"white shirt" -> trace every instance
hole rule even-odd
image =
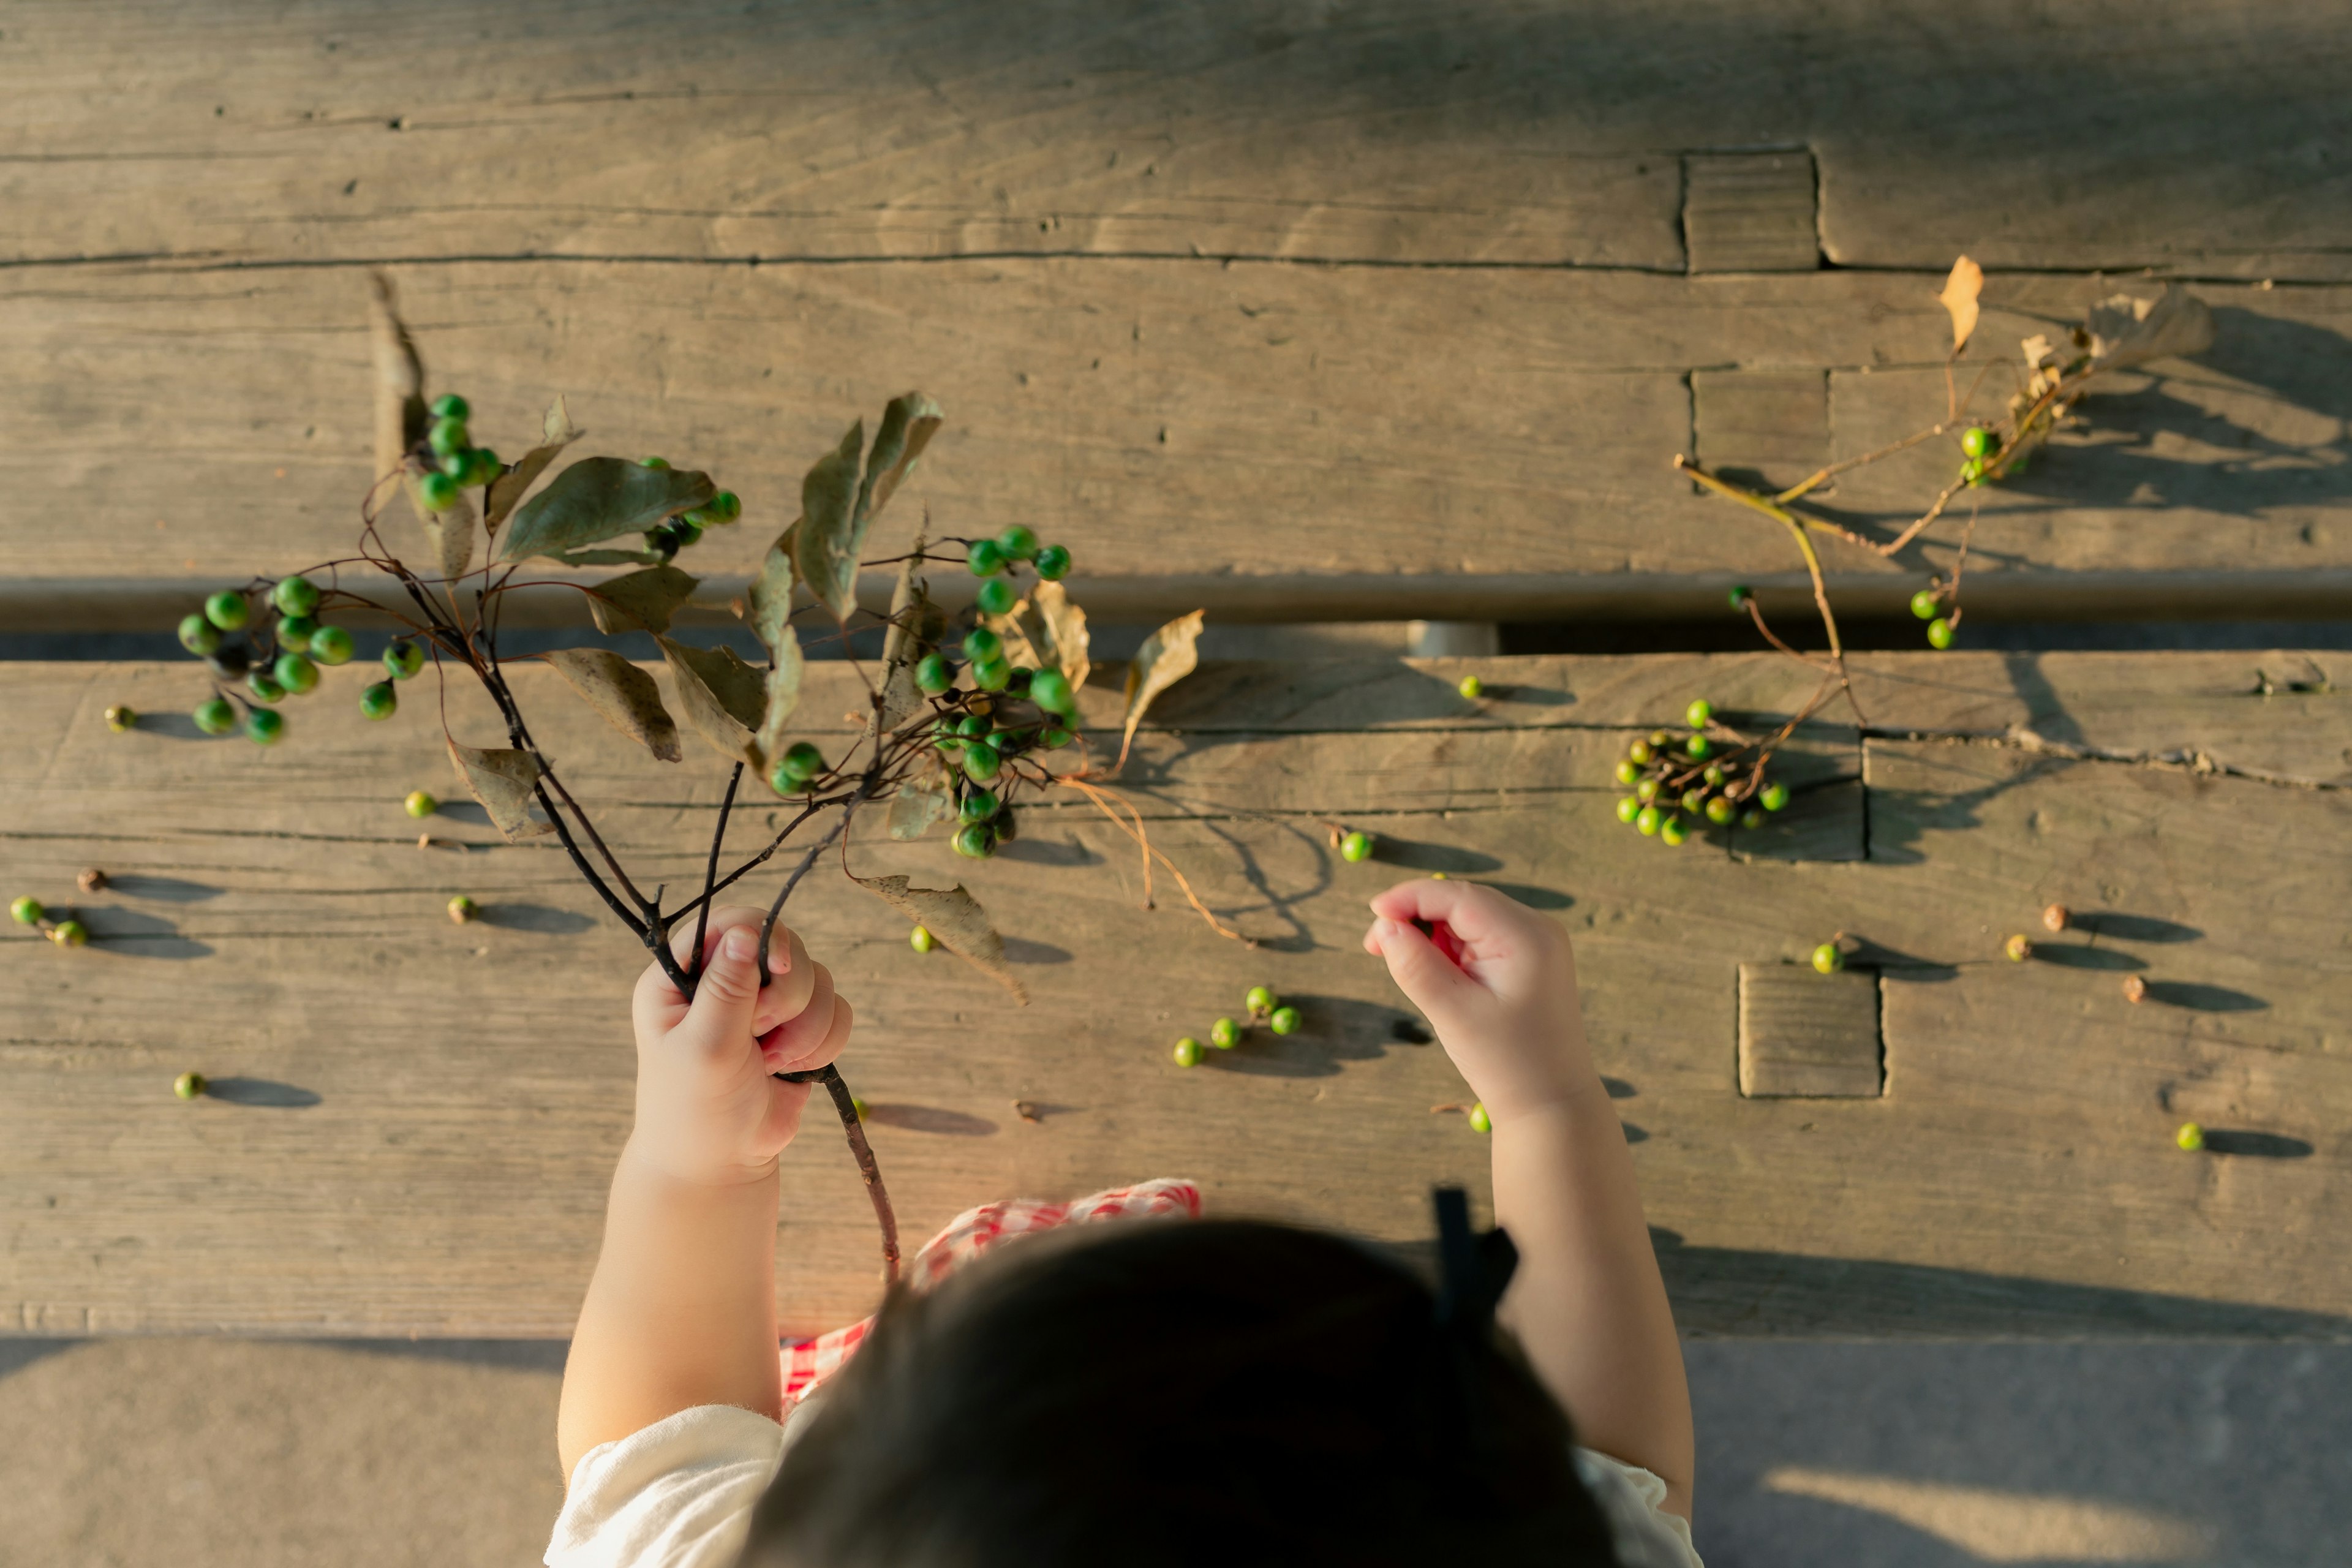
[[[700,1405],[675,1414],[626,1437],[593,1447],[576,1465],[543,1562],[551,1568],[732,1568],[748,1537],[753,1509],[779,1469],[785,1451],[823,1401],[822,1390],[798,1404],[782,1425],[749,1410],[725,1405]],[[1622,1568],[1701,1568],[1685,1521],[1661,1509],[1666,1484],[1654,1473],[1588,1449],[1574,1450],[1578,1471],[1611,1524]]]

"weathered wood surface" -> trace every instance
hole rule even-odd
[[[709,467],[746,499],[746,522],[711,535],[687,558],[722,604],[796,507],[802,473],[855,416],[918,384],[941,399],[950,419],[900,506],[930,505],[940,531],[989,532],[1017,518],[1074,549],[1080,595],[1100,617],[1145,622],[1205,605],[1220,618],[1540,618],[1567,611],[1718,613],[1728,584],[1754,583],[1776,616],[1805,613],[1803,566],[1780,526],[1678,479],[1667,460],[1694,450],[1790,480],[1830,449],[1845,455],[1943,418],[1948,326],[1930,277],[1850,272],[1693,279],[1610,272],[1345,268],[1063,258],[733,268],[536,262],[404,268],[399,283],[435,380],[474,399],[477,435],[511,455],[527,444],[549,399],[564,392],[596,451],[665,454]],[[370,473],[362,280],[352,268],[182,272],[128,266],[0,270],[0,466],[13,479],[0,515],[0,614],[13,628],[169,625],[209,586],[349,553]],[[2020,482],[1988,492],[1968,558],[1967,601],[1978,613],[2339,615],[2352,600],[2352,527],[2344,521],[2349,290],[2209,286],[2221,332],[2210,354],[2126,379]],[[1959,511],[1893,560],[1824,535],[1824,566],[1846,611],[1891,611],[1957,555]],[[1958,458],[1947,439],[1841,480],[1824,502],[1869,538],[1891,539]],[[1996,278],[1977,347],[1988,357],[2080,312],[2109,286],[2081,278]],[[395,548],[421,549],[404,516],[387,525]],[[1997,368],[1978,407],[2006,396]]]
[[[1824,975],[1807,963],[1741,964],[1738,968],[1739,1091],[1746,1097],[1875,1097],[1883,1092],[1880,981],[1875,969],[1853,969]]]
[[[2088,1],[1958,10],[1924,1],[1843,0],[1794,14],[1720,1],[1659,16],[1629,0],[1565,8],[1515,0],[1379,0],[1334,12],[1286,3],[970,1],[961,5],[520,4],[48,3],[11,5],[0,47],[0,134],[12,158],[0,184],[0,258],[57,265],[125,255],[218,265],[558,255],[710,259],[1088,253],[1683,268],[1683,155],[1743,148],[1809,152],[1820,164],[1821,249],[1838,265],[1941,270],[1962,249],[2000,268],[2173,268],[2209,276],[2352,279],[2352,210],[2337,161],[2347,46],[2335,10],[2172,0],[2122,18]]]
[[[1807,673],[1768,658],[1544,659],[1208,668],[1170,694],[1133,771],[1151,833],[1222,915],[1265,944],[1248,952],[1194,921],[1162,873],[1147,912],[1133,845],[1082,805],[1029,810],[1020,841],[984,867],[859,833],[856,866],[970,882],[995,912],[1035,1001],[1026,1012],[947,954],[913,955],[896,916],[828,871],[805,883],[798,921],[861,1009],[849,1070],[910,1233],[1003,1193],[1070,1194],[1151,1173],[1198,1176],[1218,1211],[1284,1214],[1405,1239],[1422,1232],[1429,1181],[1483,1182],[1484,1144],[1442,1106],[1465,1096],[1355,941],[1367,896],[1408,866],[1489,879],[1562,918],[1575,932],[1594,1048],[1617,1089],[1684,1327],[1693,1333],[2346,1335],[2347,997],[2345,708],[2332,689],[2251,694],[2252,667],[2284,670],[2296,655],[2001,658],[1959,654],[1875,658],[1857,672],[1872,730],[1816,725],[1814,767],[1859,765],[1866,782],[1804,792],[1789,817],[1852,812],[1868,859],[1832,863],[1640,840],[1612,819],[1614,750],[1704,692],[1735,719],[1801,698]],[[26,935],[0,943],[0,1297],[16,1331],[562,1333],[587,1277],[608,1164],[625,1129],[632,1062],[622,1001],[638,958],[548,841],[506,847],[468,807],[431,824],[450,847],[420,850],[397,798],[415,784],[454,794],[422,689],[393,723],[366,725],[341,694],[299,704],[283,747],[204,743],[171,717],[109,735],[109,701],[167,714],[190,700],[191,666],[2,666],[5,886],[70,904],[73,872],[98,863],[118,884],[87,904],[97,944],[64,954]],[[1840,1100],[1743,1099],[1737,1082],[1738,966],[1795,960],[1835,930],[1884,977],[1885,1096]],[[668,768],[635,752],[540,672],[520,673],[541,741],[646,879],[691,886],[722,772],[705,752]],[[816,1120],[789,1155],[779,1286],[796,1325],[843,1321],[871,1300],[874,1243],[853,1170]],[[1263,980],[1300,1003],[1309,1026],[1184,1073],[1166,1053]],[[2055,898],[2084,918],[2021,966],[1999,950]],[[1350,867],[1328,848],[1333,822],[1376,830],[1382,859]],[[852,705],[847,670],[814,668],[811,721]],[[226,1081],[222,1098],[182,1105],[168,1084],[189,1067]],[[2192,1117],[2225,1135],[2201,1158],[2171,1148],[2172,1127]],[[2206,763],[2093,759],[2041,740],[2063,719],[2076,752],[2206,756]],[[439,905],[463,889],[486,906],[483,922],[453,928]],[[1450,688],[1475,668],[1496,695],[1467,705]],[[493,732],[461,697],[460,736]]]

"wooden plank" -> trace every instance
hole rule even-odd
[[[2108,15],[2082,0],[1987,20],[1921,1],[1832,4],[1801,27],[1773,12],[1717,2],[1664,29],[1643,7],[1375,0],[1328,15],[1279,5],[967,4],[744,7],[703,0],[665,5],[657,25],[623,1],[520,0],[490,13],[416,0],[364,8],[236,0],[198,7],[47,3],[11,7],[0,121],[15,156],[0,186],[0,242],[10,260],[156,255],[226,263],[567,255],[719,258],[1088,252],[1680,268],[1678,155],[1708,147],[1809,146],[1821,163],[1822,246],[1837,265],[1940,271],[1961,250],[1997,268],[2165,268],[2208,276],[2347,279],[2352,210],[2329,156],[2347,58],[2329,9],[2157,5],[2120,46]]]
[[[1738,1067],[1740,1094],[1748,1098],[1867,1098],[1883,1093],[1879,980],[1874,971],[1847,970],[1823,976],[1806,965],[1778,963],[1739,965]]]
[[[1808,150],[1686,155],[1684,160],[1684,234],[1691,274],[1814,271],[1822,263],[1818,226],[1814,159]]]
[[[984,866],[859,835],[858,868],[966,878],[999,918],[1035,1000],[1026,1012],[943,954],[912,955],[896,916],[828,872],[805,885],[799,919],[861,1008],[851,1079],[877,1107],[877,1143],[911,1233],[1000,1193],[1068,1194],[1161,1170],[1201,1177],[1219,1211],[1279,1213],[1400,1240],[1420,1233],[1429,1180],[1482,1182],[1486,1146],[1439,1106],[1464,1096],[1356,942],[1368,894],[1413,865],[1489,880],[1559,915],[1576,932],[1589,1032],[1620,1099],[1687,1332],[2346,1335],[2342,1227],[2352,1081],[2342,1067],[2341,869],[2310,847],[2343,841],[2347,792],[2048,754],[1995,739],[1868,739],[1868,863],[1741,860],[1710,839],[1669,851],[1614,823],[1605,767],[1624,724],[1673,695],[1762,679],[1755,660],[1525,664],[1521,683],[1566,688],[1606,724],[1318,731],[1151,730],[1138,744],[1152,835],[1215,910],[1262,944],[1249,952],[1196,923],[1166,883],[1147,912],[1133,845],[1083,805],[1028,808],[1021,840]],[[13,725],[0,756],[5,884],[68,903],[74,870],[100,863],[119,879],[90,904],[98,944],[63,954],[25,934],[0,942],[0,1298],[16,1330],[561,1334],[588,1271],[608,1163],[625,1131],[633,1058],[617,1007],[635,956],[546,842],[508,847],[463,813],[433,825],[456,848],[419,851],[397,795],[447,775],[425,710],[371,726],[340,698],[303,707],[281,748],[103,727],[109,700],[166,712],[185,700],[188,666],[0,667]],[[1736,1068],[1738,966],[1790,962],[1841,930],[1886,982],[1885,1097],[1817,1101],[1743,1098]],[[541,737],[630,863],[677,889],[698,877],[716,757],[658,765],[522,671]],[[874,1245],[852,1171],[815,1127],[789,1154],[779,1286],[796,1326],[843,1321],[870,1303]],[[1259,982],[1298,1002],[1309,1026],[1185,1074],[1165,1051]],[[1408,793],[1378,816],[1383,859],[1339,862],[1323,824],[1384,788]],[[1997,954],[2054,897],[2095,918],[2021,966]],[[2168,1135],[2197,1120],[2310,1154],[2183,1156]],[[173,1101],[169,1079],[190,1066],[240,1083],[235,1100]],[[1476,743],[1457,776],[1412,784],[1439,745]],[[483,902],[486,920],[455,928],[438,910],[458,889]],[[816,670],[812,715],[850,689],[839,668]],[[2117,989],[2126,972],[2170,986],[2135,1008]],[[2304,718],[2351,742],[2338,708]]]
[[[1714,614],[1733,580],[1803,603],[1804,571],[1777,526],[1689,491],[1666,459],[1693,447],[1686,366],[1938,363],[1945,325],[1920,279],[1848,274],[1698,279],[1577,272],[1478,274],[1040,259],[960,267],[636,268],[537,263],[416,268],[401,282],[436,382],[466,390],[482,438],[515,452],[561,391],[599,450],[668,453],[710,466],[747,500],[745,524],[713,534],[688,558],[722,604],[795,506],[801,473],[848,418],[919,383],[943,400],[950,421],[907,499],[959,529],[1024,518],[1077,553],[1080,594],[1106,618],[1144,622],[1205,605],[1218,616],[1548,616],[1570,608]],[[0,511],[0,612],[13,627],[171,624],[205,588],[349,552],[366,482],[366,375],[357,277],[336,268],[187,274],[0,272],[0,470],[20,500]],[[2215,455],[2231,474],[2200,504],[2114,510],[2094,485],[2068,510],[1989,510],[1973,541],[1969,604],[1989,614],[2010,600],[2110,610],[2200,593],[2266,614],[2352,595],[2352,531],[2308,466],[2252,468]],[[1893,563],[1831,538],[1822,546],[1834,588],[1857,610],[1895,608],[1950,552],[1942,542]],[[2313,344],[2340,307],[2276,291],[2210,289],[2237,342],[2275,330]],[[1896,426],[1920,417],[1917,380],[1874,371]],[[72,496],[72,528],[29,497]],[[1860,427],[1839,393],[1841,448]],[[387,537],[414,549],[413,522],[394,518]],[[2247,427],[2287,438],[2284,413]],[[1832,505],[1882,481],[1847,479]],[[562,592],[550,614],[577,616],[577,595]],[[2072,449],[2044,459],[2053,477],[2077,459]],[[2082,303],[2080,279],[2047,289]]]
[[[1832,460],[1826,376],[1818,372],[1739,371],[1694,371],[1691,380],[1696,458],[1706,467],[1742,482],[1756,483],[1762,475],[1808,474]]]

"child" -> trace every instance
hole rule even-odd
[[[810,1089],[770,1076],[831,1062],[847,1040],[852,1013],[797,937],[778,930],[772,985],[757,984],[757,910],[715,911],[704,974],[691,1006],[654,966],[636,986],[637,1118],[612,1186],[605,1240],[570,1351],[557,1433],[570,1490],[545,1561],[554,1568],[1074,1568],[1079,1564],[1599,1564],[1697,1568],[1687,1529],[1694,1438],[1678,1343],[1640,1208],[1628,1147],[1585,1047],[1567,933],[1490,889],[1433,879],[1381,893],[1364,942],[1426,1018],[1491,1118],[1497,1236],[1473,1253],[1456,1229],[1440,1292],[1367,1246],[1284,1226],[1213,1219],[1063,1226],[1064,1209],[1004,1204],[970,1215],[923,1252],[873,1322],[793,1351],[796,1386],[787,1394],[772,1286],[780,1152],[796,1131]],[[1070,1219],[1197,1209],[1187,1184],[1160,1182],[1074,1205]],[[958,1268],[992,1237],[1057,1226]]]

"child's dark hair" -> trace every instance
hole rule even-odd
[[[1482,1321],[1466,1336],[1439,1325],[1433,1292],[1402,1268],[1349,1240],[1275,1224],[1200,1219],[1089,1226],[1024,1240],[964,1268],[928,1295],[895,1294],[853,1362],[829,1384],[755,1513],[742,1568],[1132,1568],[1188,1564],[1614,1564],[1606,1523],[1573,1468],[1570,1421],[1510,1346]]]

